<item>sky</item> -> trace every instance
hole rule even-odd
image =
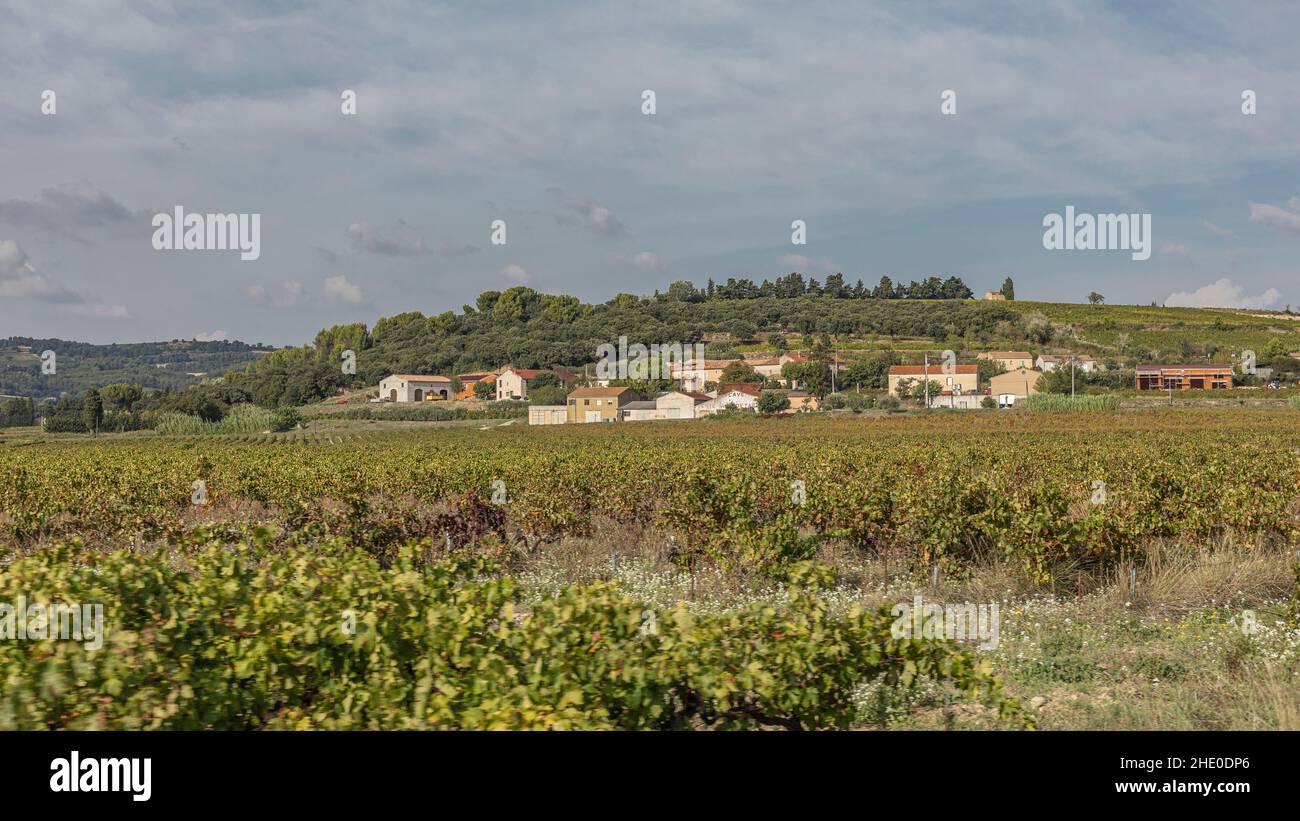
[[[1300,305],[1300,67],[1295,57],[1300,5],[1285,3],[1014,3],[558,2],[207,3],[5,0],[0,36],[0,333],[104,343],[196,338],[301,345],[323,327],[410,311],[458,311],[482,291],[520,285],[600,303],[621,292],[648,294],[678,279],[845,274],[849,281],[959,276],[980,294],[1013,277],[1019,299],[1080,302],[1095,290],[1114,303],[1280,308]],[[1127,251],[1044,249],[1044,217],[1072,205],[1078,213],[1150,213],[1152,254],[1140,261]],[[182,212],[260,215],[260,255],[244,260],[238,250],[156,249],[154,217]],[[807,224],[807,244],[790,242],[795,219]],[[493,220],[506,222],[505,245],[492,243]],[[1255,114],[1242,113],[1245,90],[1254,92]],[[355,114],[344,113],[344,91],[355,93]],[[944,91],[954,92],[955,113],[943,113]],[[654,91],[654,114],[643,113],[646,90]]]

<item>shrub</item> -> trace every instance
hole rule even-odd
[[[656,613],[609,583],[569,586],[522,612],[515,583],[493,564],[461,554],[424,562],[429,545],[405,545],[388,568],[340,540],[269,550],[269,532],[258,530],[253,544],[191,544],[182,563],[168,551],[92,553],[66,543],[16,560],[0,578],[0,598],[104,604],[102,648],[92,642],[42,639],[0,642],[0,672],[7,684],[0,698],[0,729],[671,729],[775,727],[794,729],[848,726],[855,716],[854,691],[869,683],[907,689],[930,679],[988,703],[1009,723],[1030,728],[1032,721],[973,656],[944,642],[892,638],[889,611],[831,614],[821,591],[830,577],[810,564],[791,577],[784,606],[756,603],[720,614],[694,614],[684,605]],[[200,543],[212,537],[200,530],[192,539]]]
[[[901,402],[896,396],[888,395],[879,399],[876,403],[876,407],[892,412],[900,409]]]

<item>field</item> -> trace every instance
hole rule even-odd
[[[105,653],[71,642],[0,643],[7,682],[0,726],[287,727],[1139,727],[1300,729],[1300,649],[1294,629],[1295,553],[1300,532],[1300,412],[1290,409],[1171,408],[1077,413],[990,413],[723,420],[545,428],[497,424],[367,428],[362,421],[330,431],[242,437],[21,437],[0,445],[0,601],[44,597],[105,603]],[[895,636],[891,608],[919,597],[929,602],[997,605],[1001,634],[990,644]]]

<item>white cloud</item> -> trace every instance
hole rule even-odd
[[[198,333],[194,335],[194,340],[199,342],[220,341],[224,341],[228,339],[227,331],[222,330],[216,330],[209,333]]]
[[[1185,257],[1189,255],[1189,248],[1185,244],[1173,242],[1164,242],[1159,247],[1159,252],[1163,255]]]
[[[559,188],[552,188],[548,191],[556,198],[564,209],[581,217],[587,226],[606,236],[621,236],[628,233],[627,227],[614,215],[610,209],[594,201],[583,199]]]
[[[1300,233],[1300,214],[1289,212],[1273,205],[1249,202],[1251,221],[1291,233]]]
[[[1202,220],[1201,225],[1204,230],[1211,235],[1223,238],[1231,238],[1235,237],[1235,233],[1228,229],[1223,228],[1207,220]]]
[[[1287,204],[1290,209],[1294,211],[1300,211],[1300,197],[1293,197],[1289,199]]]
[[[662,265],[658,255],[651,251],[643,251],[627,256],[620,255],[615,257],[617,261],[626,266],[647,271],[658,271],[662,270]]]
[[[274,307],[291,307],[298,304],[304,295],[305,289],[301,282],[294,280],[290,280],[273,284],[269,289],[265,286],[258,284],[250,285],[245,288],[245,293],[247,297],[256,303],[270,305]]]
[[[533,277],[527,270],[520,266],[512,263],[505,266],[499,271],[499,275],[512,283],[521,285],[530,283]]]
[[[830,273],[840,269],[835,262],[829,259],[812,259],[800,254],[786,254],[780,258],[779,262],[782,268],[793,272],[806,273],[825,272]]]
[[[347,280],[345,276],[340,274],[326,279],[324,285],[324,294],[327,301],[332,302],[342,302],[354,305],[362,304],[363,298],[360,288]]]
[[[1269,288],[1261,294],[1252,296],[1244,295],[1244,289],[1228,278],[1222,278],[1193,292],[1179,292],[1171,294],[1165,301],[1166,305],[1172,307],[1266,308],[1275,304],[1281,299],[1281,294],[1276,288]]]

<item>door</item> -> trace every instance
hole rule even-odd
[[[600,412],[597,410],[589,410],[585,412],[585,421],[589,423],[600,421]]]
[[[422,389],[417,388],[414,392],[414,401],[419,402],[423,401],[424,393]]]
[[[397,400],[397,389],[390,389],[389,396],[389,401],[396,402]]]

